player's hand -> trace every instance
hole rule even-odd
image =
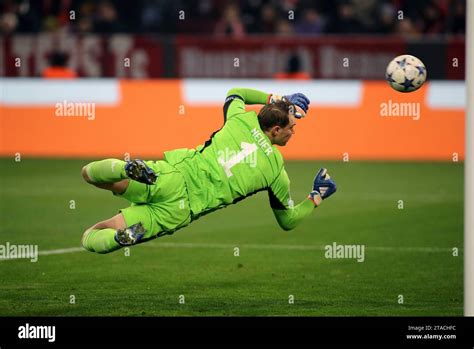
[[[321,202],[323,200],[327,198],[336,192],[336,184],[331,178],[325,168],[321,168],[315,177],[313,185],[313,191],[309,194],[308,198],[312,200],[317,207]]]
[[[283,100],[284,99],[295,106],[296,107],[295,116],[297,119],[301,118],[305,116],[307,112],[309,107],[310,101],[304,94],[300,93],[294,93],[296,94],[287,95],[283,96]]]

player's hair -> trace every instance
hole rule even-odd
[[[270,129],[275,126],[286,127],[289,123],[289,112],[291,105],[289,102],[280,100],[273,103],[264,106],[260,111],[258,115],[258,119],[260,127],[264,132]]]

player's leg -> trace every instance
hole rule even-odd
[[[95,161],[83,167],[81,172],[85,181],[97,187],[108,190],[121,195],[127,189],[129,181],[125,169],[126,162],[118,159],[106,159],[99,161]]]
[[[82,177],[88,182],[100,188],[111,190],[119,194],[124,192],[128,185],[128,179],[132,179],[141,183],[150,185],[155,183],[157,176],[153,170],[144,161],[137,159],[125,162],[117,159],[104,159],[106,160],[97,161],[90,163],[82,168]]]
[[[126,228],[125,219],[121,213],[109,219],[98,223],[86,230],[84,233],[81,241],[84,248],[92,252],[105,253],[114,251],[122,247],[116,239],[117,230]]]
[[[175,231],[180,229],[187,225],[191,222],[191,212],[188,194],[184,177],[175,168],[163,161],[159,161],[158,164],[160,171],[160,176],[150,195],[149,204],[152,210],[151,212],[154,218],[162,228],[163,232],[171,234]]]
[[[121,213],[107,220],[98,223],[85,231],[82,238],[82,244],[84,248],[92,252],[103,253],[109,253],[125,246],[129,246],[144,242],[155,238],[157,233],[161,232],[161,228],[156,222],[151,214],[152,210],[148,205],[134,205],[121,210]]]
[[[148,204],[153,192],[157,190],[156,185],[148,183],[156,181],[155,171],[148,166],[154,166],[154,161],[147,164],[140,160],[126,162],[114,159],[108,159],[91,163],[84,167],[82,173],[85,180],[96,186],[113,191],[115,195],[122,197],[132,202],[132,206],[121,210],[121,214],[115,216],[108,220],[98,223],[86,231],[83,236],[82,243],[87,250],[100,253],[107,253],[118,249],[124,246],[129,246],[155,238],[158,233],[162,231],[153,214],[153,210]],[[137,179],[143,180],[148,184],[140,183]],[[126,176],[136,180],[122,179]]]
[[[160,177],[156,184],[152,186],[135,181],[131,181],[123,194],[118,195],[132,202],[132,206],[122,209],[120,214],[108,220],[96,224],[85,232],[83,238],[83,245],[88,251],[103,253],[114,251],[122,247],[144,242],[162,235],[171,233],[185,226],[191,222],[191,214],[188,196],[183,176],[169,165],[160,161]]]

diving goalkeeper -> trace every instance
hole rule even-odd
[[[233,88],[228,93],[224,105],[224,126],[211,135],[210,139],[195,149],[180,149],[164,152],[164,160],[154,161],[107,159],[90,163],[81,169],[84,179],[97,187],[112,191],[114,195],[124,198],[131,202],[131,206],[123,209],[114,217],[96,224],[84,232],[82,242],[84,248],[92,252],[106,253],[172,233],[204,215],[239,201],[260,191],[268,191],[270,204],[280,228],[289,230],[295,227],[327,198],[336,191],[336,186],[325,169],[319,169],[307,199],[295,205],[290,197],[290,183],[281,153],[275,145],[285,146],[294,133],[296,119],[303,117],[308,110],[310,101],[304,94],[298,93],[282,97],[247,88]],[[264,104],[258,114],[253,111],[245,111],[245,105]]]

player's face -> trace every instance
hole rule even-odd
[[[279,128],[276,133],[274,139],[274,143],[280,146],[285,146],[289,140],[295,132],[295,128],[294,130],[296,124],[294,116],[291,113],[289,116],[289,123],[286,127],[282,128]]]

